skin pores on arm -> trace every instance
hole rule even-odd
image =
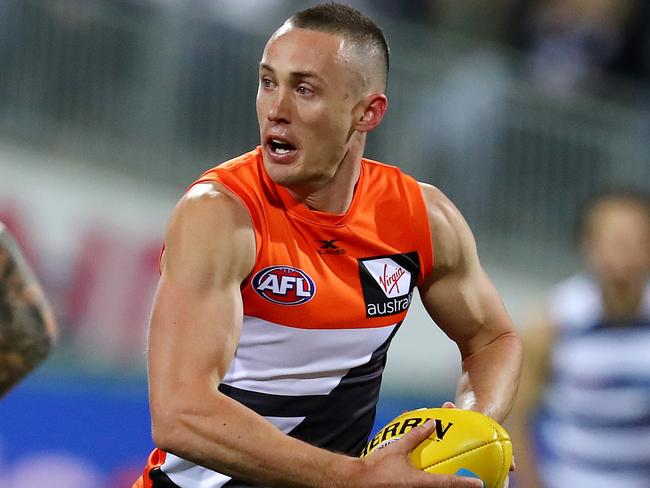
[[[50,351],[55,338],[56,330],[55,321],[51,310],[34,275],[8,230],[0,222],[0,396],[5,393],[44,360]]]
[[[462,215],[439,190],[429,185],[420,184],[427,207],[435,258],[434,270],[420,290],[423,303],[429,314],[442,330],[458,345],[462,359],[462,374],[458,384],[456,403],[459,407],[480,411],[502,423],[510,410],[518,387],[523,350],[521,340],[515,331],[498,293],[480,264],[474,238]]]

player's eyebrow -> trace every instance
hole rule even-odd
[[[324,81],[322,77],[316,73],[312,71],[297,71],[289,73],[292,78],[297,78],[301,79],[310,78],[315,79],[319,81]],[[260,65],[260,70],[264,70],[268,71],[272,73],[275,71],[271,66],[265,63],[261,62]]]

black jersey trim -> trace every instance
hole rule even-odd
[[[168,475],[161,470],[160,467],[155,467],[149,472],[149,476],[153,483],[152,487],[155,488],[181,488],[173,482],[168,476]]]
[[[401,325],[399,322],[384,343],[374,351],[367,363],[351,369],[342,378],[338,385],[328,395],[295,396],[266,394],[239,389],[228,385],[220,385],[220,391],[264,416],[291,417],[305,417],[303,421],[290,431],[289,435],[318,447],[350,455],[357,456],[365,445],[374,423],[382,376],[386,363],[388,347]],[[233,479],[222,486],[224,488],[245,488],[253,485]]]
[[[302,417],[318,409],[326,399],[328,395],[281,395],[257,392],[238,388],[225,384],[221,384],[218,389],[225,395],[245,405],[260,415],[264,416],[279,417]]]

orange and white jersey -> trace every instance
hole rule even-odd
[[[215,181],[226,187],[241,200],[251,216],[256,237],[256,262],[250,275],[242,284],[244,318],[240,340],[233,360],[219,388],[222,392],[257,412],[287,434],[323,448],[355,455],[362,449],[372,428],[388,346],[410,307],[413,290],[432,272],[433,253],[425,204],[418,183],[395,167],[364,159],[352,202],[347,212],[341,215],[315,211],[296,201],[287,190],[270,179],[264,169],[261,150],[257,149],[207,171],[196,183]],[[156,450],[145,472],[144,486],[210,488],[247,485],[173,455]]]

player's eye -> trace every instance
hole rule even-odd
[[[260,84],[265,88],[270,88],[273,84],[272,80],[270,78],[266,77],[262,77],[260,80]]]
[[[307,86],[303,85],[299,85],[296,89],[296,92],[300,95],[311,95],[313,92],[313,90]]]

